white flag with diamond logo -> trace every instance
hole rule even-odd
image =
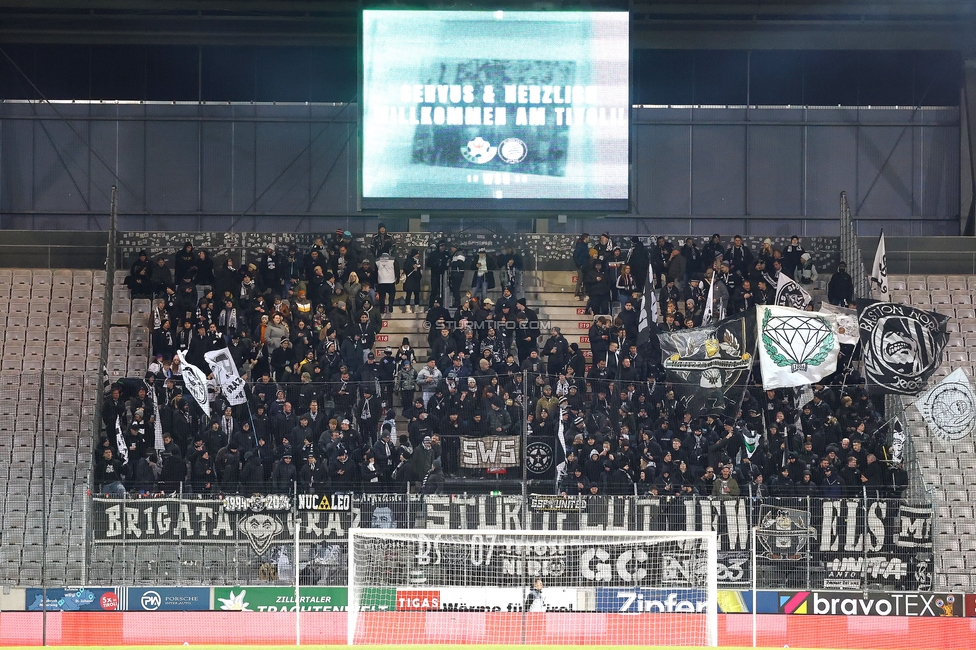
[[[757,320],[760,364],[764,389],[768,390],[777,388],[809,385],[835,372],[840,348],[836,318],[833,314],[803,311],[785,307],[759,306]]]

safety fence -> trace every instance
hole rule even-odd
[[[719,538],[718,581],[725,588],[751,586],[754,560],[757,586],[764,589],[932,590],[931,507],[864,495],[860,498],[769,498],[745,491],[738,497],[591,496],[458,494],[448,495],[319,493],[311,494],[232,495],[217,497],[92,498],[87,584],[140,585],[300,585],[340,586],[347,585],[347,535],[349,528],[478,529],[490,536],[492,530],[542,530],[717,531]],[[631,565],[602,558],[599,551],[573,563],[555,547],[532,559],[532,572],[548,580],[571,578],[574,572],[629,572],[641,567],[639,557]],[[684,573],[704,570],[677,551],[657,568],[661,585],[677,584]],[[502,552],[495,559],[499,571],[514,570]],[[756,527],[756,548],[751,545],[751,528]]]

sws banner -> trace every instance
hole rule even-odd
[[[497,469],[511,467],[521,466],[521,438],[517,436],[500,436],[472,437],[460,436],[459,467],[474,469]]]

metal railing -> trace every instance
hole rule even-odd
[[[852,215],[846,192],[842,191],[840,195],[840,247],[841,259],[846,263],[853,282],[855,296],[867,297],[871,295],[869,276],[864,267],[864,259],[858,243],[857,227]]]

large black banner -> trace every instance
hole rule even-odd
[[[562,531],[717,531],[719,542],[719,582],[725,585],[741,585],[750,582],[750,528],[758,524],[762,530],[758,552],[764,562],[778,562],[777,566],[807,566],[830,587],[856,583],[916,589],[931,589],[931,507],[903,507],[898,501],[845,499],[829,500],[792,499],[779,505],[759,505],[750,498],[677,498],[592,496],[570,503],[534,496],[524,507],[521,495],[394,495],[369,494],[348,498],[342,495],[302,497],[295,503],[283,494],[259,500],[231,498],[227,501],[170,498],[126,500],[95,498],[92,505],[94,544],[102,545],[237,544],[265,557],[283,545],[293,545],[296,519],[301,525],[302,544],[343,544],[351,527],[451,529],[511,531],[524,529]],[[663,550],[660,580],[679,585],[685,572],[697,570],[690,555],[677,545]]]
[[[684,405],[685,411],[695,415],[735,415],[742,400],[742,395],[755,358],[756,344],[756,317],[754,308],[723,320],[716,325],[659,334],[664,367],[667,373],[667,381],[674,386],[676,396]]]
[[[858,323],[863,354],[865,376],[869,390],[882,393],[916,395],[922,390],[930,377],[941,364],[943,351],[948,341],[946,326],[949,317],[942,314],[926,311],[907,305],[876,301],[858,300]]]

